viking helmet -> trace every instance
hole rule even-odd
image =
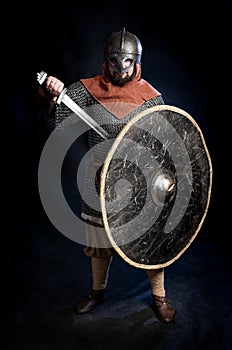
[[[104,49],[104,59],[107,63],[112,69],[114,71],[121,73],[127,72],[135,63],[141,64],[142,47],[139,39],[133,34],[126,31],[124,27],[121,31],[111,33],[107,38],[105,42]],[[131,65],[125,69],[123,65],[126,60],[131,60]],[[117,66],[111,64],[111,63],[113,59],[117,61]]]

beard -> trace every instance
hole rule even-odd
[[[134,75],[133,73],[132,76],[126,76],[125,78],[121,78],[119,74],[115,73],[112,75],[109,74],[110,80],[112,84],[118,86],[122,86],[124,85],[133,79]]]

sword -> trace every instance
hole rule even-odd
[[[66,94],[67,88],[64,88],[60,95],[59,96],[56,102],[58,104],[63,103],[79,117],[92,128],[102,137],[105,139],[109,139],[111,137],[110,136],[96,121],[79,106]],[[42,85],[46,79],[47,75],[47,73],[43,71],[39,72],[41,73],[37,73],[37,81],[38,81],[40,85]]]

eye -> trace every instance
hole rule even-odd
[[[124,68],[127,68],[132,64],[133,60],[132,59],[129,59],[125,60],[123,64]]]
[[[115,67],[118,65],[118,62],[116,58],[111,57],[110,59],[109,57],[110,64]]]

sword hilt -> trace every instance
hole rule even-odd
[[[40,85],[42,85],[46,79],[48,74],[44,71],[42,71],[37,73],[37,80]],[[64,96],[66,94],[67,88],[64,88],[60,95],[59,96],[56,102],[58,104],[60,104],[61,103]]]
[[[93,129],[102,137],[105,139],[109,139],[111,137],[110,136],[94,119],[89,115],[79,106],[66,94],[67,88],[64,88],[57,100],[56,103],[59,104],[62,102],[71,110]],[[39,72],[41,73],[37,73],[37,80],[40,85],[42,85],[46,79],[48,74],[44,71]]]

